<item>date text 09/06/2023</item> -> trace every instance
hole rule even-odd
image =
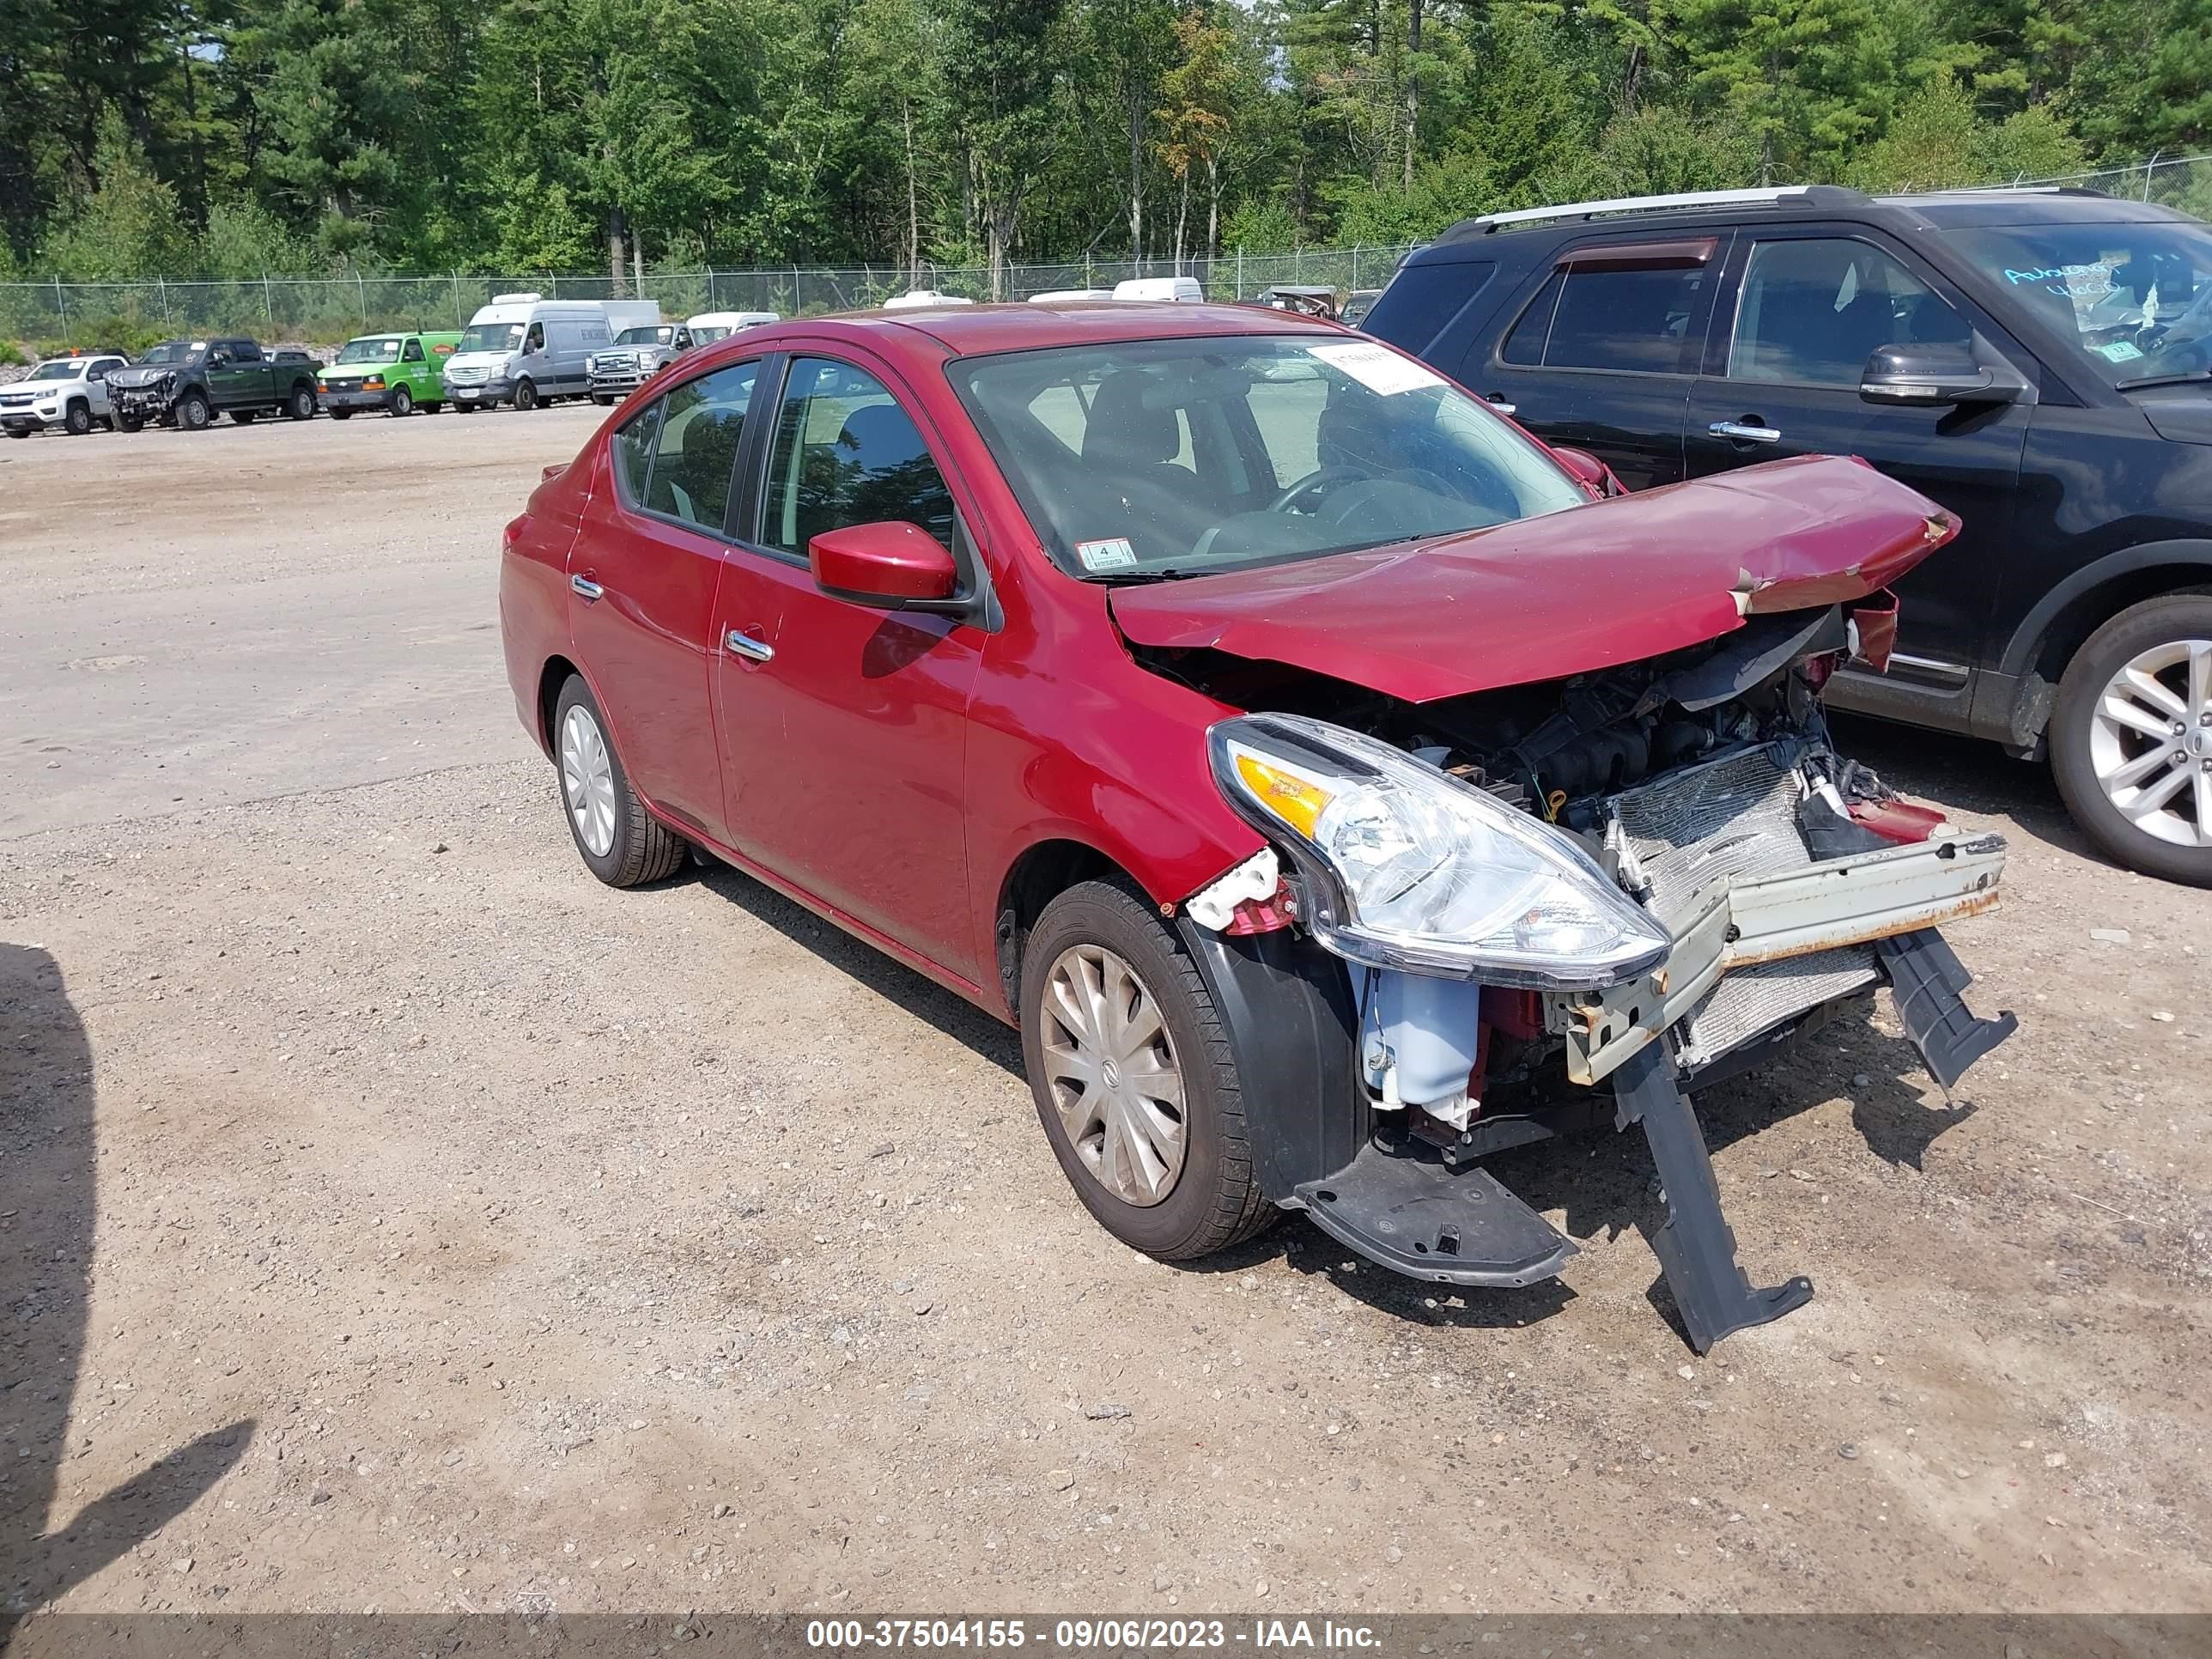
[[[1036,1620],[1012,1619],[880,1618],[809,1620],[805,1637],[809,1647],[832,1649],[1015,1649],[1033,1646],[1068,1651],[1245,1648],[1256,1650],[1372,1650],[1381,1645],[1378,1635],[1370,1626],[1291,1618],[1271,1618],[1235,1621],[1215,1619],[1129,1618]]]

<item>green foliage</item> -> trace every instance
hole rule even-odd
[[[30,361],[14,341],[0,340],[0,368],[24,367]]]
[[[0,270],[78,278],[452,271],[602,271],[619,283],[636,267],[872,262],[892,288],[941,264],[999,266],[1013,258],[1120,260],[1423,237],[1468,213],[1570,198],[1826,178],[1889,187],[2056,174],[2212,145],[2212,0],[0,0]],[[271,328],[342,325],[344,305],[285,320],[268,294],[223,288]]]

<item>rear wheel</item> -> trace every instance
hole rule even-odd
[[[408,387],[403,385],[394,388],[390,401],[390,412],[393,416],[404,417],[412,414],[414,408],[413,398]]]
[[[443,411],[444,405],[442,401],[425,401],[421,406],[425,412],[431,415],[436,415]]]
[[[296,421],[305,421],[312,419],[316,411],[317,404],[315,392],[311,386],[302,384],[294,386],[286,403],[285,412],[289,418]]]
[[[33,435],[33,428],[11,428],[7,429],[7,435],[13,440],[25,440]]]
[[[564,684],[556,708],[553,731],[565,815],[580,856],[594,875],[611,886],[629,887],[664,878],[684,865],[689,845],[648,814],[633,791],[606,732],[602,714],[581,677],[572,675]]]
[[[82,401],[74,401],[68,405],[64,416],[64,428],[70,436],[80,436],[89,433],[93,423],[89,405]]]
[[[335,421],[342,421],[350,418],[353,411],[349,410],[334,408],[329,411],[330,417]]]
[[[1048,905],[1027,939],[1022,966],[1021,1018],[1024,1063],[1042,1127],[1064,1172],[1090,1213],[1122,1243],[1165,1261],[1200,1258],[1261,1231],[1278,1213],[1255,1182],[1241,1088],[1228,1030],[1191,956],[1133,888],[1119,881],[1091,881],[1067,890]]]
[[[526,411],[535,410],[539,404],[539,395],[533,383],[526,379],[517,383],[514,395],[514,402],[517,410]]]
[[[2191,885],[2212,886],[2212,594],[2183,593],[2160,597],[2131,607],[2100,627],[2078,651],[2063,678],[2050,732],[2053,774],[2075,820],[2108,855],[2130,868]]]
[[[185,393],[176,404],[173,417],[177,425],[187,430],[198,431],[206,429],[211,422],[212,410],[204,394],[198,391],[191,391]]]
[[[117,424],[125,434],[136,434],[143,429],[144,422],[142,418],[129,415],[122,415],[115,417]]]

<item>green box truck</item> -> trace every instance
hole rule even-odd
[[[438,413],[446,400],[442,367],[461,341],[460,332],[397,332],[367,335],[350,340],[319,378],[318,389],[321,404],[333,419],[343,420],[361,410],[380,410],[404,416],[418,409]]]

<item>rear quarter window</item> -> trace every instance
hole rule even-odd
[[[1424,353],[1486,288],[1497,268],[1492,261],[1414,261],[1401,267],[1367,314],[1361,330],[1417,355]]]

